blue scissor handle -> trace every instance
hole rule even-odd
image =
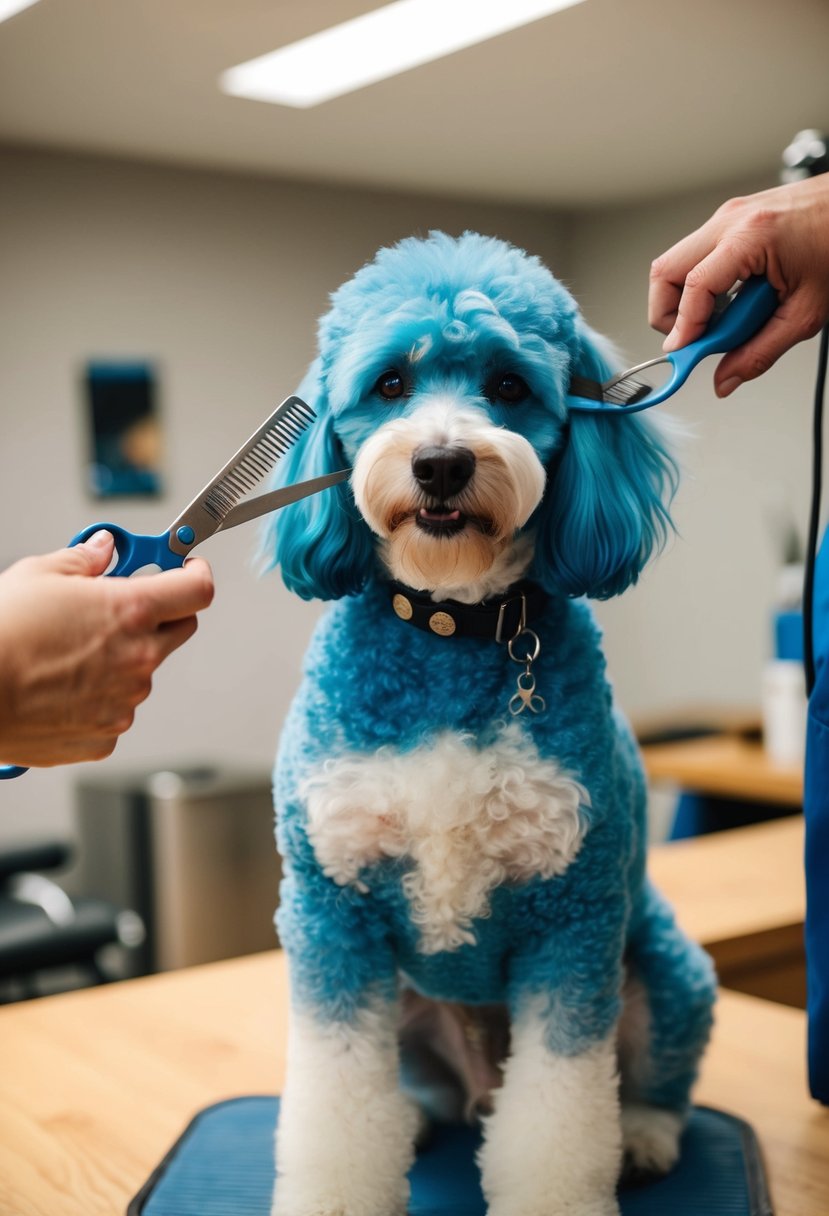
[[[103,530],[113,535],[118,559],[113,568],[107,572],[109,576],[120,576],[127,577],[148,567],[154,567],[165,570],[182,566],[187,555],[174,552],[170,547],[170,531],[155,536],[134,534],[117,525],[101,522],[86,527],[69,542],[70,547],[85,542],[96,532]],[[187,543],[192,543],[192,538]]]
[[[118,560],[107,575],[127,577],[147,567],[154,567],[166,570],[182,566],[186,557],[169,549],[170,533],[166,532],[159,535],[136,535],[121,527],[110,523],[96,523],[85,528],[69,542],[69,547],[82,543],[98,531],[105,530],[113,535]],[[16,778],[29,770],[25,766],[0,766],[0,780]],[[181,537],[185,544],[190,543],[193,538]]]

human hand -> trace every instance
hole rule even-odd
[[[203,559],[190,559],[183,568],[141,578],[99,578],[112,557],[113,540],[109,533],[99,532],[84,544],[42,556],[24,558],[0,574],[0,761],[23,766],[44,766],[102,758],[112,753],[118,737],[132,725],[136,706],[150,695],[152,674],[162,661],[196,632],[196,613],[210,604],[213,596],[212,574]]]
[[[656,259],[650,268],[649,323],[667,336],[662,349],[671,352],[702,336],[712,312],[716,296],[752,275],[765,275],[777,292],[780,306],[765,326],[749,341],[723,357],[715,372],[715,392],[724,398],[742,383],[766,372],[793,344],[815,335],[829,319],[829,173],[725,202],[705,224]]]

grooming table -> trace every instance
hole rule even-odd
[[[205,1108],[194,1119],[129,1206],[127,1216],[269,1216],[273,1178],[273,1140],[280,1099],[256,1096],[230,1100]],[[772,1210],[756,1136],[746,1122],[720,1111],[698,1106],[693,1112],[684,1136],[680,1163],[667,1177],[622,1189],[619,1201],[624,1216],[771,1216]],[[408,1216],[485,1216],[486,1210],[474,1157],[480,1134],[471,1128],[438,1126],[410,1171],[411,1193]]]

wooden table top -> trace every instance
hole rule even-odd
[[[800,932],[805,919],[804,820],[798,815],[766,823],[651,847],[647,869],[658,888],[669,898],[686,933],[709,948],[719,943],[745,941],[758,935],[796,928]]]
[[[796,807],[803,806],[803,765],[782,765],[771,760],[759,741],[734,734],[724,734],[669,743],[651,744],[641,748],[648,778],[653,782],[668,782],[690,791]]]
[[[130,1200],[197,1110],[215,1101],[244,1094],[278,1092],[283,1082],[286,1020],[286,981],[283,955],[268,953],[0,1009],[0,1216],[122,1216]],[[766,1157],[777,1216],[825,1216],[829,1208],[829,1112],[807,1098],[804,1061],[805,1017],[798,1011],[738,994],[722,993],[714,1037],[696,1093],[697,1100],[741,1115],[755,1126]]]

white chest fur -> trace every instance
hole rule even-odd
[[[479,748],[471,737],[449,732],[439,735],[433,743],[402,755],[386,747],[371,755],[351,753],[330,761],[304,781],[302,793],[307,802],[310,840],[323,871],[341,885],[352,883],[366,890],[366,868],[385,858],[409,858],[413,864],[403,880],[413,922],[420,927],[420,947],[426,954],[455,949],[466,943],[474,944],[473,920],[488,913],[490,892],[499,884],[561,874],[576,856],[586,829],[585,809],[590,805],[586,790],[551,761],[540,757],[532,741],[517,724],[509,723],[490,746]]]

